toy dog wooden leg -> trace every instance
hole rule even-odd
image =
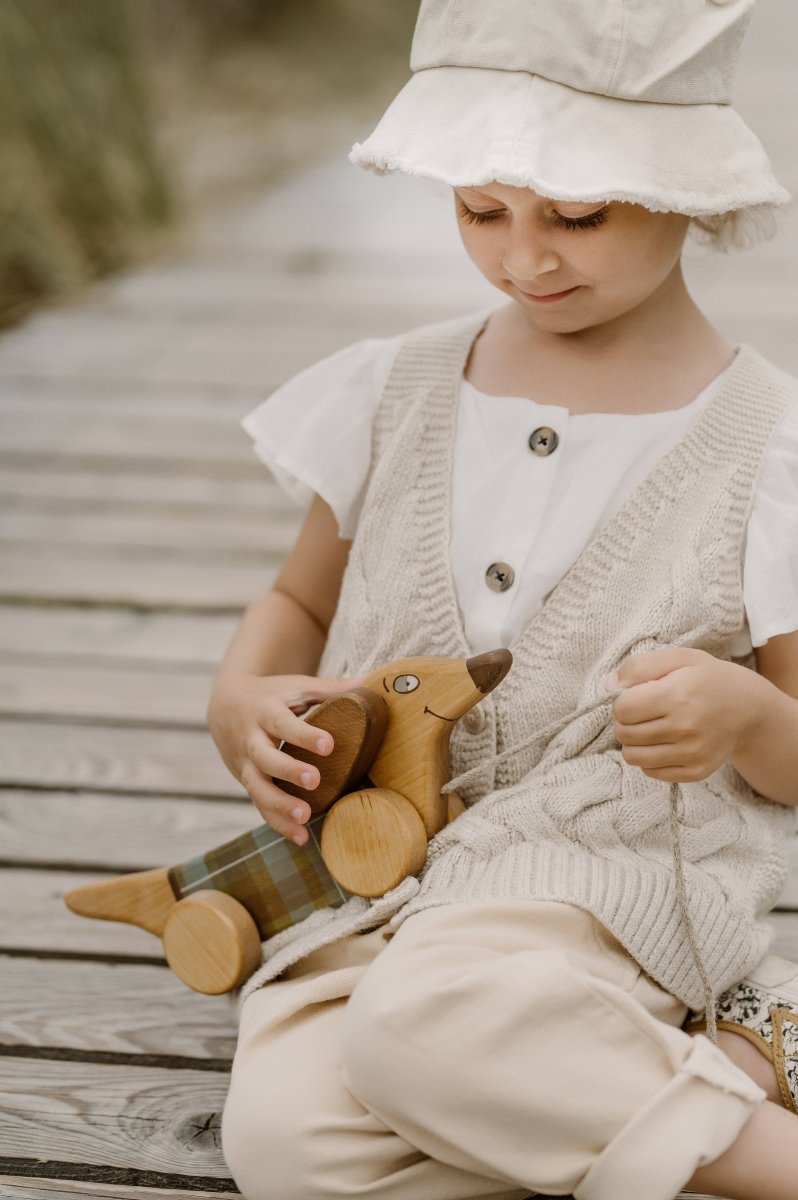
[[[389,664],[367,677],[366,686],[327,700],[307,719],[332,733],[336,748],[327,759],[287,746],[289,754],[318,765],[322,783],[312,793],[284,784],[312,806],[308,843],[300,848],[264,824],[222,846],[173,867],[129,875],[74,890],[65,897],[68,906],[82,915],[134,923],[164,938],[166,957],[176,974],[195,990],[214,993],[233,989],[258,965],[261,941],[304,919],[317,908],[341,905],[353,894],[378,897],[423,867],[428,840],[464,809],[459,797],[440,792],[448,777],[448,748],[452,724],[504,678],[512,662],[509,651],[499,650],[468,659],[412,658]]]

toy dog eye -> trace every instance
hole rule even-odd
[[[408,693],[413,691],[419,686],[420,682],[419,678],[411,673],[397,676],[393,683],[394,690],[400,693]]]

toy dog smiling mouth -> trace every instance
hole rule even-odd
[[[379,897],[424,867],[428,841],[464,809],[456,794],[441,794],[449,775],[449,743],[453,724],[503,680],[513,662],[509,650],[499,649],[467,659],[415,657],[395,661],[368,674],[363,686],[324,701],[307,720],[333,734],[334,751],[326,758],[286,744],[282,747],[295,758],[318,766],[322,782],[311,792],[281,780],[280,788],[307,801],[312,811],[307,844],[300,847],[265,824],[213,850],[180,864],[132,874],[75,889],[64,897],[69,908],[80,915],[132,923],[162,937],[167,962],[182,981],[199,992],[217,994],[237,988],[261,962],[261,941],[307,917],[314,909],[341,905],[352,895]]]

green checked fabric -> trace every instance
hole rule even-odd
[[[264,940],[301,921],[317,909],[342,905],[351,895],[335,882],[324,864],[319,847],[320,830],[325,813],[308,821],[310,836],[305,846],[301,847],[281,836],[265,824],[211,851],[169,869],[169,880],[176,897],[180,899],[204,888],[211,888],[225,892],[239,901],[252,915]]]

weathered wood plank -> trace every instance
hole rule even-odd
[[[221,338],[215,321],[182,324],[169,322],[121,320],[98,313],[89,323],[76,314],[34,319],[20,329],[5,334],[0,350],[0,378],[7,371],[52,377],[82,375],[111,379],[136,377],[143,386],[179,381],[241,386],[262,386],[264,380],[287,378],[305,366],[365,336],[384,336],[402,332],[406,326],[400,319],[391,327],[376,319],[363,325],[343,317],[339,323],[313,327],[303,315],[265,329],[257,322],[232,324]]]
[[[209,667],[201,670],[176,667],[153,670],[96,666],[73,666],[56,663],[2,661],[0,657],[0,715],[92,719],[100,722],[128,720],[132,723],[145,722],[150,726],[155,722],[203,727],[214,672]]]
[[[5,455],[50,452],[68,459],[72,455],[123,458],[185,460],[199,465],[207,462],[252,463],[252,440],[225,411],[190,417],[152,410],[142,414],[107,410],[101,401],[91,404],[60,406],[32,401],[19,405],[6,401],[0,408],[0,444]]]
[[[221,329],[234,320],[255,318],[270,323],[290,312],[306,313],[309,324],[325,322],[345,305],[353,320],[365,322],[377,314],[387,321],[404,317],[408,327],[442,318],[452,310],[452,275],[457,274],[471,299],[458,298],[458,303],[489,304],[495,297],[488,285],[466,267],[461,270],[459,259],[450,260],[442,271],[421,273],[414,268],[408,272],[397,262],[398,288],[385,288],[385,277],[363,270],[360,260],[318,261],[319,270],[299,273],[286,268],[270,256],[270,269],[248,256],[225,253],[165,264],[135,273],[108,290],[102,301],[102,311],[128,317],[161,317],[170,320],[217,319]],[[95,302],[85,311],[98,312],[101,303]]]
[[[97,790],[216,797],[225,796],[242,797],[243,791],[224,766],[209,734],[204,731],[106,727],[87,724],[61,724],[4,719],[0,723],[0,782],[14,787],[89,788]]]
[[[110,550],[93,547],[70,547],[53,550],[27,545],[3,549],[3,570],[0,574],[0,600],[54,602],[61,605],[78,603],[133,606],[148,608],[186,608],[209,611],[239,609],[270,586],[276,577],[278,563],[264,552],[261,564],[238,563],[209,555],[202,560],[175,561],[174,557],[164,552],[141,551],[113,554]]]
[[[160,796],[143,797],[108,794],[78,794],[62,792],[34,792],[11,789],[0,791],[0,855],[5,862],[96,866],[125,871],[177,863],[238,836],[261,823],[260,815],[248,798],[238,801],[191,800]]]
[[[143,388],[133,378],[122,378],[111,382],[74,375],[57,379],[25,374],[17,375],[9,371],[0,378],[0,408],[9,403],[13,405],[40,404],[48,409],[102,403],[105,412],[111,410],[141,416],[151,411],[155,414],[169,413],[173,416],[208,416],[234,423],[278,385],[279,380],[242,387],[218,382],[210,384],[172,382]]]
[[[167,510],[143,515],[104,508],[87,508],[76,512],[54,502],[51,508],[7,507],[0,513],[0,544],[50,548],[68,546],[104,547],[117,554],[131,549],[140,552],[166,550],[176,559],[185,559],[210,554],[221,560],[260,561],[264,555],[284,556],[295,542],[299,526],[299,517],[289,514],[273,516],[250,509],[234,515],[209,511],[203,514],[173,514]]]
[[[74,511],[100,502],[112,509],[143,514],[167,511],[195,516],[212,511],[232,516],[252,510],[262,514],[298,513],[298,507],[273,481],[265,466],[253,453],[251,466],[220,470],[220,464],[203,464],[201,474],[191,473],[191,464],[175,462],[159,463],[126,461],[122,472],[119,461],[108,461],[102,471],[97,463],[74,457],[66,459],[51,455],[23,456],[26,465],[12,466],[0,448],[0,504],[11,506],[38,504],[43,507],[60,502]]]
[[[119,608],[72,608],[53,605],[37,607],[6,605],[0,610],[0,654],[57,657],[62,660],[102,662],[106,664],[132,662],[168,671],[178,664],[216,668],[239,620],[237,615],[215,613],[142,611]]]
[[[185,987],[169,969],[139,964],[0,958],[3,986],[0,990],[0,1045],[63,1049],[114,1054],[142,1054],[231,1061],[237,1036],[236,1003],[228,996],[202,996]]]
[[[236,1003],[228,996],[202,996],[185,987],[169,969],[139,964],[0,958],[3,986],[0,990],[0,1044],[9,1047],[65,1048],[79,1051],[232,1060],[237,1034]]]
[[[164,961],[160,939],[132,925],[79,917],[66,908],[63,899],[66,892],[85,883],[97,881],[101,876],[80,872],[0,869],[0,951],[29,951],[122,957],[143,957],[149,960]]]
[[[97,1200],[240,1200],[240,1193],[224,1190],[209,1192],[201,1189],[186,1191],[182,1190],[183,1179],[178,1188],[138,1187],[115,1183],[94,1183],[54,1178],[48,1179],[27,1178],[22,1176],[0,1176],[0,1199],[5,1200],[84,1200],[88,1197]]]
[[[155,1068],[6,1058],[3,1063],[4,1115],[4,1141],[19,1156],[202,1176],[230,1178],[220,1149],[219,1122],[228,1082],[222,1074],[197,1070],[172,1071]]]

